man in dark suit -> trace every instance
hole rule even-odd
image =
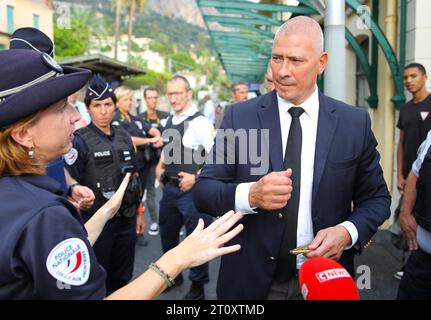
[[[194,192],[194,200],[198,210],[218,216],[230,209],[243,212],[244,231],[231,242],[241,244],[241,250],[221,259],[217,291],[218,299],[301,299],[297,271],[305,259],[322,256],[338,260],[350,273],[354,275],[354,255],[367,247],[377,229],[390,215],[390,197],[379,162],[380,158],[376,149],[377,143],[371,129],[371,123],[368,113],[325,96],[318,91],[316,84],[317,76],[324,71],[329,55],[323,51],[323,36],[321,28],[313,19],[301,16],[291,19],[282,26],[275,36],[272,54],[271,65],[276,90],[265,95],[236,105],[226,114],[214,145],[212,154],[200,174]],[[303,244],[312,251],[296,257],[288,251]],[[224,129],[233,129],[234,134],[228,135]],[[261,162],[255,162],[258,155]]]

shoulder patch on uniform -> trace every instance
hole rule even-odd
[[[135,120],[135,125],[137,126],[139,130],[143,130],[143,125],[141,121],[137,120],[136,122]]]
[[[88,281],[90,273],[90,258],[87,246],[84,241],[78,238],[70,238],[61,242],[51,250],[46,261],[46,266],[49,273],[56,279],[64,283],[76,286],[84,285]]]
[[[76,161],[78,157],[78,153],[77,149],[73,148],[68,152],[68,153],[63,156],[64,159],[67,164],[68,165],[70,166],[74,164]]]

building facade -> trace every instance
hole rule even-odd
[[[34,27],[44,32],[49,37],[53,40],[53,9],[51,0],[0,0],[0,50],[8,49],[9,41],[11,35],[16,29],[24,27]]]

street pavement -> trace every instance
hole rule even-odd
[[[399,271],[402,265],[402,251],[398,250],[391,244],[389,231],[385,230],[379,230],[373,238],[373,243],[356,258],[355,262],[357,274],[356,275],[360,285],[366,286],[360,290],[361,300],[392,300],[396,298],[399,281],[393,277],[395,272]],[[136,250],[134,272],[133,278],[135,278],[148,269],[149,264],[159,258],[162,254],[160,236],[154,236],[148,235],[148,228],[150,224],[148,215],[146,213],[147,224],[145,233],[145,237],[148,242],[147,246],[136,245]],[[220,258],[218,258],[210,262],[209,266],[210,274],[210,281],[205,287],[206,300],[216,300],[216,287]],[[185,282],[180,286],[160,295],[157,300],[180,300],[187,293],[191,283],[188,279],[188,271],[183,272]],[[371,277],[371,281],[365,278],[369,271]],[[158,201],[160,198],[160,190],[158,190]]]

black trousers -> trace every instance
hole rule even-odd
[[[201,213],[195,208],[191,192],[183,192],[177,187],[170,183],[167,183],[163,190],[163,197],[160,202],[159,221],[162,248],[164,253],[175,247],[179,244],[179,233],[182,226],[184,223],[186,229],[187,235],[191,234],[196,227],[200,218],[204,219],[205,227],[212,223],[212,217],[206,214]],[[190,269],[189,278],[191,281],[204,284],[209,282],[208,262]]]
[[[400,300],[424,300],[422,299],[431,300],[431,255],[420,249],[411,253],[405,266],[404,273],[399,286],[397,299]]]
[[[99,264],[107,271],[106,286],[107,296],[127,284],[131,279],[133,274],[135,251],[135,247],[137,239],[136,230],[136,217],[129,218],[121,217],[115,217],[108,221],[99,237],[93,247],[96,256]]]

